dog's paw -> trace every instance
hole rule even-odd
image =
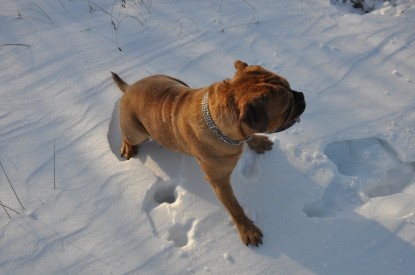
[[[138,148],[138,146],[135,146],[128,144],[124,139],[123,142],[120,152],[121,150],[121,157],[122,157],[128,160],[132,157],[137,154]]]
[[[265,151],[268,151],[272,150],[273,143],[268,137],[260,135],[253,135],[250,140],[247,141],[249,148],[259,154],[265,153]]]
[[[245,225],[238,228],[242,242],[247,246],[250,244],[258,247],[259,244],[263,244],[262,239],[263,235],[260,229],[251,221],[248,225]]]

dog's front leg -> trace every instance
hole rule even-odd
[[[240,205],[234,194],[230,183],[230,179],[231,173],[227,173],[221,176],[216,176],[221,173],[217,170],[213,177],[212,172],[202,166],[205,171],[207,180],[210,184],[219,199],[225,207],[231,216],[234,223],[239,231],[242,242],[247,245],[250,244],[258,246],[258,244],[262,244],[262,239],[263,235],[260,229],[245,215],[244,211]]]
[[[247,142],[249,148],[259,154],[265,153],[265,151],[269,151],[272,150],[273,143],[267,136],[261,135],[253,135]]]

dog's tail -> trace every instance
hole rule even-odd
[[[119,77],[116,73],[112,72],[111,71],[112,77],[113,79],[116,84],[123,93],[124,93],[129,86],[129,84],[127,83]]]

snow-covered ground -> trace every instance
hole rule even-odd
[[[0,5],[0,235],[0,274],[371,274],[415,274],[415,0],[400,0],[381,4],[376,0],[376,11],[363,15],[351,10],[350,1],[320,0],[316,1],[230,0],[189,1],[113,0],[1,0]],[[142,146],[137,157],[128,161],[119,158],[120,139],[117,116],[120,93],[110,79],[110,71],[115,71],[130,83],[150,74],[161,73],[176,76],[196,88],[233,76],[235,59],[261,65],[286,77],[293,88],[305,92],[307,107],[301,123],[285,132],[269,136],[275,143],[272,151],[260,156],[246,150],[234,172],[232,180],[235,192],[246,212],[264,232],[264,246],[244,247],[228,215],[204,180],[195,159],[165,150],[152,141]]]

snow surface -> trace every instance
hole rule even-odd
[[[0,8],[0,161],[4,169],[0,170],[0,234],[0,274],[361,274],[415,274],[415,268],[415,51],[415,2],[411,0],[392,1],[365,15],[350,12],[350,7],[340,1],[266,1],[221,0],[199,1],[126,1],[101,0],[1,0]],[[264,155],[257,155],[247,149],[234,172],[232,180],[235,192],[246,212],[264,232],[264,246],[244,247],[228,215],[204,180],[195,159],[165,150],[152,141],[143,145],[137,157],[126,162],[119,157],[120,138],[117,115],[117,104],[121,94],[112,82],[109,71],[115,71],[130,83],[150,74],[161,73],[176,76],[196,88],[233,76],[235,59],[262,65],[287,77],[293,88],[305,92],[307,104],[301,123],[285,132],[271,135],[275,149]]]

